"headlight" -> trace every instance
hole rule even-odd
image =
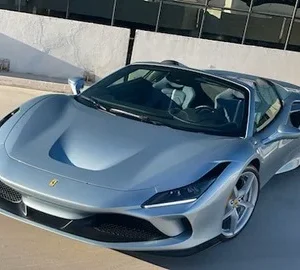
[[[141,206],[144,208],[150,208],[175,205],[194,202],[211,186],[216,179],[224,170],[229,164],[229,162],[225,162],[219,164],[199,180],[193,183],[183,187],[176,189],[168,191],[158,193],[148,200]]]
[[[7,121],[16,113],[19,111],[19,108],[16,109],[7,115],[1,120],[0,121],[0,127]]]

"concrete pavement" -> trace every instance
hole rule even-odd
[[[300,168],[291,172],[274,177],[268,185],[262,190],[258,205],[252,219],[247,227],[237,238],[192,256],[183,258],[175,258],[155,256],[143,253],[132,253],[126,254],[73,241],[10,219],[0,215],[0,270],[25,269],[135,269],[182,269],[215,270],[296,270],[300,270],[300,258],[299,254],[300,240],[300,216],[299,212],[300,206]],[[31,97],[48,93],[38,91],[9,87],[0,86],[0,117]]]
[[[0,85],[4,86],[8,86],[24,88],[29,89],[46,91],[59,92],[67,92],[67,93],[71,92],[70,88],[67,82],[67,79],[61,79],[35,75],[29,74],[24,74],[8,72],[1,72],[0,70]]]

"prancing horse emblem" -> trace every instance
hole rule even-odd
[[[56,179],[52,179],[49,183],[50,188],[51,187],[54,187],[58,182],[58,180]]]

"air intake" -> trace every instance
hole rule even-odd
[[[16,204],[21,202],[22,200],[22,195],[18,192],[13,189],[2,182],[0,180],[0,198],[1,198],[8,201],[12,203],[16,203]]]

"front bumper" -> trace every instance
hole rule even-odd
[[[190,238],[190,231],[185,232],[175,237],[169,237],[158,230],[151,224],[144,220],[124,215],[122,218],[122,226],[113,225],[106,221],[111,218],[106,215],[112,215],[115,217],[119,215],[110,214],[96,215],[91,217],[78,220],[71,220],[55,217],[28,207],[22,202],[17,204],[8,202],[0,198],[0,214],[39,228],[76,240],[95,245],[120,250],[133,250],[138,251],[181,249],[182,244]],[[134,221],[139,222],[139,226],[135,226],[131,222]],[[98,224],[94,223],[99,220]]]
[[[73,181],[69,182],[61,180],[59,189],[50,189],[53,194],[49,195],[42,192],[44,178],[48,180],[54,175],[45,171],[41,172],[37,169],[12,160],[6,154],[0,167],[0,173],[3,183],[22,195],[22,202],[17,201],[13,203],[0,199],[0,214],[7,216],[26,223],[73,239],[95,245],[119,250],[138,251],[158,251],[190,249],[217,237],[221,232],[222,220],[224,213],[224,207],[234,185],[237,174],[235,166],[229,166],[223,174],[216,181],[205,194],[194,203],[147,209],[142,208],[139,204],[110,207],[98,206],[92,198],[100,197],[98,188]],[[103,235],[103,226],[98,236],[94,229],[99,225],[95,220],[100,216],[100,224],[109,215],[119,216],[115,233],[113,228],[109,227],[109,235]],[[86,202],[84,205],[71,197],[77,192],[77,197]],[[63,192],[64,185],[68,185],[68,193]],[[123,236],[126,232],[130,234],[129,239]],[[123,229],[121,239],[118,230]],[[116,237],[111,239],[114,232]],[[125,202],[129,204],[130,200]],[[20,178],[24,177],[25,181]],[[26,187],[22,183],[26,183]]]
[[[189,249],[211,240],[220,234],[220,222],[215,220],[218,214],[210,211],[211,206],[201,204],[202,208],[196,205],[183,205],[179,206],[153,209],[132,209],[121,213],[107,212],[98,213],[87,217],[74,220],[53,216],[30,207],[25,204],[26,199],[16,203],[9,202],[0,198],[0,213],[6,216],[66,237],[95,245],[119,250],[138,251],[160,251]],[[177,235],[171,236],[166,234],[157,228],[164,228],[165,232],[173,231],[171,227],[173,226],[177,227],[180,220],[183,230]]]

